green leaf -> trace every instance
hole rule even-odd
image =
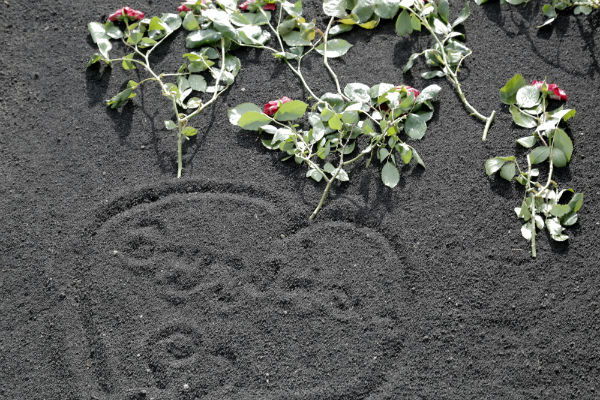
[[[562,234],[563,230],[563,228],[557,218],[547,218],[546,221],[546,225],[547,229],[551,236],[560,235]]]
[[[343,169],[340,169],[338,172],[337,176],[336,174],[336,179],[342,182],[344,182],[349,181],[349,177],[347,172]]]
[[[530,223],[523,224],[521,228],[521,233],[524,238],[528,241],[530,241],[532,238],[533,234],[532,230],[533,228],[532,223],[528,222]]]
[[[174,121],[169,120],[165,120],[164,122],[166,130],[173,130],[177,128],[177,126]]]
[[[157,44],[157,41],[154,40],[147,37],[143,37],[139,43],[138,46],[141,48],[146,48],[151,47]]]
[[[346,16],[347,0],[323,0],[323,10],[326,15],[333,17],[342,18]]]
[[[88,29],[94,43],[98,43],[98,39],[106,39],[107,37],[105,25],[97,22],[90,22],[88,25]]]
[[[266,43],[270,40],[270,33],[261,29],[259,26],[253,25],[248,25],[242,27],[237,30],[237,32],[241,40],[244,44],[257,45],[262,45]]]
[[[154,16],[153,18],[152,16],[148,29],[150,31],[167,31],[168,27],[158,16]]]
[[[502,168],[506,161],[502,158],[496,157],[495,158],[491,158],[487,160],[486,159],[485,166],[486,173],[489,177],[490,176],[495,173]]]
[[[583,204],[584,193],[576,193],[569,202],[568,204],[572,210],[574,212],[578,212],[581,208]]]
[[[396,21],[395,28],[397,34],[401,37],[408,35],[412,33],[413,29],[411,22],[410,14],[404,9],[399,15]]]
[[[246,111],[239,119],[237,125],[244,129],[249,130],[257,131],[261,127],[270,123],[271,119],[265,114],[261,112],[251,111]]]
[[[98,53],[94,53],[90,59],[87,65],[88,68],[103,59],[102,55]]]
[[[536,137],[534,136],[526,136],[528,137],[524,137],[517,139],[517,143],[526,148],[530,148],[534,146],[536,142]]]
[[[571,213],[564,215],[560,220],[561,225],[564,226],[570,226],[574,225],[577,221],[578,220],[578,216],[576,213],[572,212]]]
[[[516,96],[516,101],[518,105],[522,108],[530,108],[534,107],[539,104],[540,98],[540,91],[536,87],[527,85],[522,87],[517,91]]]
[[[198,133],[197,129],[190,126],[186,126],[182,131],[185,136],[190,137],[194,136]]]
[[[399,183],[400,175],[398,170],[396,166],[392,162],[388,161],[383,167],[381,173],[381,178],[384,185],[393,188]]]
[[[308,104],[303,102],[299,100],[294,100],[289,102],[282,104],[279,108],[274,117],[277,121],[291,121],[300,118],[305,114]]]
[[[551,18],[556,18],[557,16],[557,14],[555,8],[550,4],[545,4],[542,8],[543,13],[546,17]]]
[[[353,29],[353,25],[345,24],[339,24],[332,27],[329,32],[329,37],[333,37],[343,33],[351,31]]]
[[[117,109],[123,105],[130,99],[136,96],[136,94],[134,91],[138,84],[133,81],[129,81],[127,88],[116,95],[110,99],[106,101],[107,106],[113,109]]]
[[[189,75],[188,80],[190,86],[193,90],[202,92],[206,91],[207,85],[207,83],[205,79],[202,75],[196,75],[193,74]]]
[[[413,147],[411,147],[413,155],[414,158],[416,162],[424,168],[426,167],[424,162],[423,160],[418,153]]]
[[[183,28],[189,31],[195,31],[200,29],[200,26],[196,18],[192,12],[187,12],[185,16],[183,22]]]
[[[320,182],[322,180],[323,176],[318,170],[314,169],[310,169],[306,174],[306,177],[309,177],[316,181],[316,182]]]
[[[514,162],[509,162],[505,164],[504,164],[500,170],[500,176],[504,179],[508,181],[512,181],[512,180],[515,175],[516,170],[515,172],[516,167]]]
[[[400,6],[400,2],[396,0],[379,0],[375,2],[374,11],[376,15],[383,19],[392,19],[396,15],[398,11]]]
[[[201,47],[207,45],[211,45],[219,41],[222,37],[221,33],[212,29],[206,29],[202,30],[196,31],[190,33],[186,38],[186,47],[191,48],[196,48]]]
[[[469,17],[470,13],[469,1],[467,0],[467,1],[464,8],[462,9],[457,18],[452,24],[452,28],[454,28],[459,25],[461,24]]]
[[[112,45],[109,39],[105,38],[98,38],[97,41],[98,48],[100,53],[105,59],[109,59],[109,53],[112,48]]]
[[[238,125],[238,123],[243,114],[250,112],[260,113],[263,111],[259,107],[252,103],[243,103],[239,105],[229,110],[228,109],[228,114],[229,122],[234,125]]]
[[[562,217],[571,212],[571,208],[569,205],[555,204],[554,204],[550,210],[550,214],[557,217]]]
[[[422,138],[426,132],[427,128],[426,122],[418,115],[410,113],[407,117],[404,128],[407,135],[412,138],[418,140]]]
[[[529,115],[524,113],[515,105],[510,105],[510,112],[513,118],[513,121],[519,126],[527,128],[533,128],[537,126],[537,120],[533,117]]]
[[[344,89],[344,94],[353,101],[356,101],[362,103],[368,103],[370,100],[370,89],[367,85],[360,83],[349,83]]]
[[[113,39],[119,39],[123,38],[123,32],[116,26],[111,22],[110,21],[106,23],[105,28],[105,32],[107,36]]]
[[[404,164],[409,164],[412,158],[412,152],[411,148],[407,145],[403,143],[404,144],[398,145],[397,144],[397,149],[399,149],[400,155],[402,160]]]
[[[573,144],[570,138],[564,130],[558,128],[555,132],[553,138],[553,145],[554,149],[560,149],[564,154],[566,158],[567,163],[570,162],[571,157],[573,150]]]
[[[421,53],[412,53],[407,62],[403,68],[402,72],[405,73],[409,71],[413,66],[414,65],[414,61],[420,56],[423,54]]]
[[[344,111],[341,118],[344,123],[349,124],[351,125],[356,123],[359,121],[359,117],[358,112],[354,111]]]
[[[286,1],[281,4],[284,10],[290,15],[297,18],[302,16],[302,2],[301,0],[294,3],[292,3],[288,1]]]
[[[449,5],[448,0],[439,0],[438,5],[438,14],[444,22],[448,22],[449,14]]]
[[[439,70],[435,70],[431,71],[427,71],[421,74],[421,77],[424,79],[440,78],[445,76],[445,74],[443,71]]]
[[[427,86],[427,87],[422,90],[416,100],[416,103],[421,104],[419,103],[423,103],[426,101],[435,100],[441,90],[440,86],[434,84],[434,85]]]
[[[550,148],[546,146],[539,146],[532,151],[529,156],[532,164],[538,164],[544,162],[549,157],[550,153]]]
[[[131,61],[134,57],[135,56],[134,52],[123,57],[122,66],[124,70],[132,70],[136,69],[136,68],[135,64]]]
[[[566,155],[563,151],[557,148],[553,148],[551,152],[551,158],[553,163],[555,167],[559,167],[560,168],[565,167],[568,163]]]
[[[212,27],[217,31],[223,34],[224,37],[231,39],[236,39],[237,35],[237,31],[236,30],[231,23],[229,14],[225,11],[213,8],[208,8],[202,11],[202,16],[206,18],[212,22]]]
[[[167,32],[171,33],[175,31],[181,27],[182,23],[182,22],[181,18],[179,14],[171,13],[164,13],[161,15],[161,19],[166,26],[166,28]]]
[[[346,54],[353,45],[345,40],[341,39],[332,39],[327,42],[327,58],[335,58],[340,57]],[[322,43],[315,48],[317,52],[322,55],[324,54],[324,44]]]
[[[287,45],[292,47],[297,46],[310,46],[312,42],[302,37],[301,33],[298,31],[293,31],[282,36],[282,38]]]
[[[500,88],[500,97],[502,102],[509,105],[516,103],[516,95],[519,89],[527,85],[526,81],[521,74],[517,74],[513,76],[501,90]]]
[[[337,131],[341,130],[343,126],[340,117],[339,118],[338,114],[333,114],[333,116],[328,120],[328,124],[330,128],[336,131]]]

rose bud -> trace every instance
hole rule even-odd
[[[108,16],[108,20],[112,22],[122,21],[126,18],[131,21],[134,20],[142,20],[145,15],[143,12],[131,8],[127,6],[117,10]]]
[[[273,116],[278,110],[281,105],[291,101],[293,100],[285,96],[278,100],[269,101],[265,106],[264,109],[264,113],[268,115],[269,116]]]
[[[184,12],[193,11],[185,5],[181,5],[176,9],[180,12]]]
[[[549,93],[549,97],[554,100],[562,100],[567,101],[567,95],[565,91],[559,88],[557,84],[546,84],[547,88],[547,93]],[[542,92],[543,89],[543,81],[534,80],[531,85],[535,87]]]
[[[247,0],[238,6],[243,11],[247,11],[249,5],[253,4],[257,1],[255,0]],[[276,4],[272,3],[270,3],[263,6],[263,10],[268,11],[274,11],[276,8]]]

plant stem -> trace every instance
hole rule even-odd
[[[341,168],[342,167],[338,167],[334,172],[331,179],[328,182],[326,187],[316,208],[313,212],[309,218],[310,221],[314,220],[324,204],[329,192],[332,185],[335,180],[335,179]]]
[[[334,16],[329,21],[328,25],[325,32],[324,37],[323,61],[325,66],[334,80],[338,94],[344,98],[348,99],[343,93],[337,76],[329,64],[327,54],[328,38],[329,32],[334,21]]]
[[[486,124],[483,132],[482,139],[484,141],[486,140],[490,128],[495,116],[495,110],[491,113],[489,117],[486,117],[476,110],[467,100],[457,75],[458,70],[460,66],[460,61],[455,72],[453,71],[448,61],[444,45],[432,28],[429,24],[426,18],[424,18],[413,12],[413,14],[418,16],[422,24],[429,32],[439,46],[444,66],[443,70],[447,79],[454,87],[459,97],[467,109],[467,110],[472,113],[470,114]]]
[[[536,227],[535,218],[536,214],[535,201],[535,194],[531,193],[531,203],[530,207],[531,219],[531,235],[532,257],[535,258],[536,256]],[[531,164],[531,160],[529,155],[527,155],[528,170],[527,177],[526,194],[530,192],[531,188],[531,171],[532,169]]]

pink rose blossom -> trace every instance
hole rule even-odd
[[[546,84],[547,88],[547,92],[548,92],[551,99],[558,100],[562,100],[567,101],[567,95],[565,91],[559,88],[557,84],[553,83],[554,84]],[[543,91],[543,81],[534,80],[531,85],[536,87],[538,90]]]
[[[143,12],[131,8],[127,6],[117,10],[108,16],[108,20],[113,22],[120,21],[124,20],[126,18],[129,20],[142,20],[145,15]]]
[[[278,110],[281,105],[291,101],[293,100],[285,96],[278,100],[269,101],[265,106],[264,109],[264,113],[268,115],[269,116],[273,116]]]
[[[415,98],[419,96],[420,92],[419,90],[409,86],[405,85],[401,86],[396,87],[396,89],[401,90],[403,87],[407,92],[408,94],[413,93]]]

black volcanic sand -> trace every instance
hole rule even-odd
[[[117,0],[90,2],[9,0],[0,4],[3,44],[1,49],[0,150],[0,265],[0,399],[207,399],[391,400],[396,399],[596,399],[600,397],[600,305],[598,130],[600,11],[587,17],[562,14],[553,28],[539,31],[534,27],[543,21],[539,3],[523,7],[475,6],[464,30],[473,53],[461,74],[468,97],[484,114],[499,110],[487,143],[480,140],[482,125],[467,115],[449,84],[437,79],[443,89],[425,139],[415,144],[428,168],[405,167],[399,186],[392,191],[381,184],[377,167],[351,169],[351,184],[337,185],[316,222],[306,220],[324,187],[304,178],[305,170],[262,147],[255,134],[230,126],[225,110],[247,100],[261,104],[278,97],[306,98],[297,79],[271,55],[253,50],[239,51],[244,66],[236,84],[196,121],[201,133],[186,145],[184,179],[175,180],[175,138],[162,127],[170,109],[155,87],[148,87],[124,110],[110,111],[102,103],[136,75],[116,69],[102,73],[84,68],[93,49],[85,24],[123,5]],[[518,71],[530,80],[547,78],[565,89],[577,114],[568,124],[576,148],[571,165],[555,174],[561,185],[585,192],[585,206],[567,244],[553,244],[543,232],[538,237],[538,259],[532,259],[513,210],[522,196],[521,187],[484,176],[483,163],[489,156],[525,153],[513,141],[528,132],[515,126],[498,97],[498,89]],[[388,22],[371,32],[361,30],[344,36],[355,45],[344,59],[331,61],[343,83],[406,83],[421,89],[428,84],[418,77],[425,67],[417,63],[413,76],[400,74],[408,55],[429,43],[425,34],[399,40]],[[155,53],[161,70],[171,71],[181,63],[183,33]],[[317,57],[306,61],[306,77],[320,94],[334,87]],[[132,1],[129,5],[152,14],[175,8],[177,1]],[[319,1],[304,4],[308,15],[319,14]]]

